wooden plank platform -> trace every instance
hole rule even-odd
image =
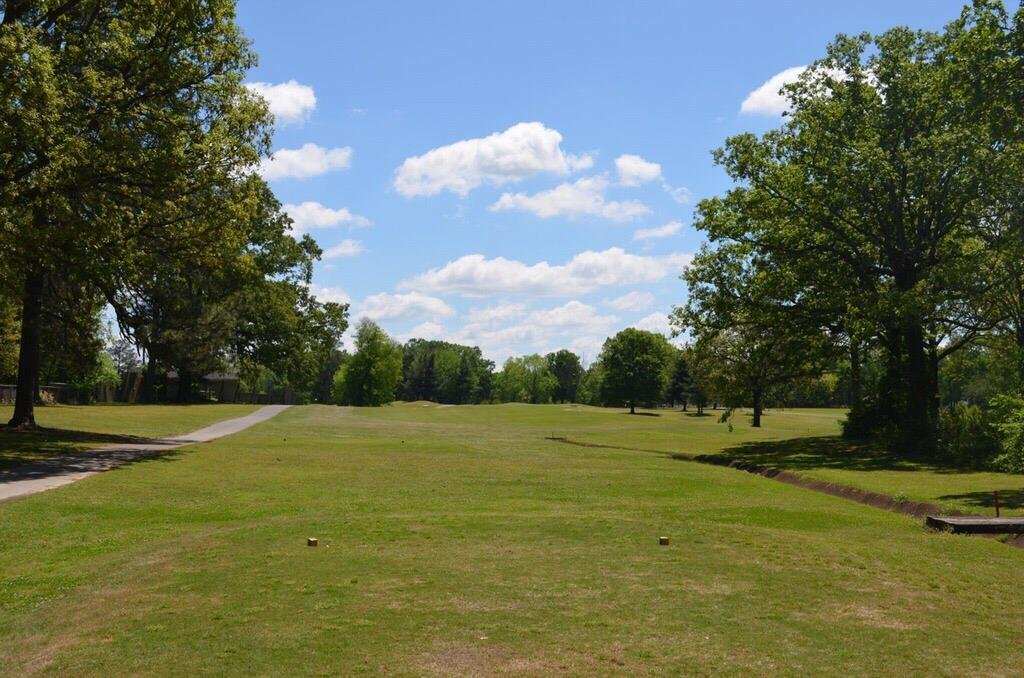
[[[1016,517],[994,518],[961,516],[957,517],[937,516],[926,516],[926,526],[936,529],[958,533],[981,534],[1024,534],[1024,517]]]

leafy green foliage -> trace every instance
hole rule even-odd
[[[8,383],[16,378],[18,359],[19,319],[20,314],[15,300],[8,295],[4,295],[0,290],[0,382]]]
[[[550,371],[557,381],[557,386],[552,396],[556,402],[575,402],[583,372],[582,364],[578,355],[566,349],[562,349],[553,353],[549,353],[546,357]]]
[[[595,361],[583,373],[577,393],[577,401],[583,404],[599,406],[604,404],[603,393],[604,369],[600,361]]]
[[[1001,470],[1014,473],[1024,473],[1024,397],[1005,394],[994,397],[992,403],[994,411],[994,427],[998,434],[1000,453],[994,460],[994,465]]]
[[[551,372],[548,361],[537,353],[525,356],[509,358],[494,379],[494,391],[496,399],[502,402],[521,402],[535,404],[547,403],[551,401],[558,387],[558,380]]]
[[[602,397],[606,404],[624,404],[630,407],[632,413],[638,405],[658,403],[663,396],[667,382],[667,369],[672,363],[673,348],[661,334],[628,327],[605,341],[599,360],[603,366]]]
[[[494,364],[483,357],[479,348],[460,345],[447,342],[412,339],[406,343],[403,349],[403,375],[398,390],[398,398],[406,400],[426,400],[449,404],[472,404],[486,401],[490,396]]]
[[[940,410],[939,427],[940,453],[945,460],[962,467],[986,467],[999,450],[999,443],[993,427],[990,414],[977,405],[958,403]]]
[[[684,355],[680,352],[674,356],[674,364],[666,391],[666,398],[674,404],[682,404],[684,411],[688,406],[688,402],[692,398],[694,390],[694,384]]]
[[[359,406],[379,406],[392,402],[402,369],[402,347],[392,340],[379,326],[367,319],[363,319],[356,328],[355,353],[341,365],[333,380],[333,393],[337,404]]]

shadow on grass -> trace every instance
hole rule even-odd
[[[917,460],[898,457],[886,451],[881,446],[844,439],[838,436],[817,436],[778,441],[748,443],[725,449],[718,453],[707,455],[708,460],[735,460],[763,466],[795,471],[817,469],[834,469],[864,471],[928,471],[938,473],[960,473],[974,471],[979,469],[931,460]]]
[[[663,416],[659,413],[647,412],[636,412],[632,413],[628,412],[625,412],[626,415],[631,416],[661,417],[659,416]]]
[[[36,431],[26,432],[13,432],[0,429],[0,469],[7,469],[57,456],[78,452],[92,448],[115,444],[139,444],[149,442],[149,439],[136,436],[51,428],[44,428]]]
[[[943,500],[961,502],[967,505],[995,509],[995,498],[993,492],[969,492],[967,493],[945,495],[939,498]],[[1000,489],[999,494],[999,505],[1005,509],[1019,509],[1024,508],[1024,489]]]

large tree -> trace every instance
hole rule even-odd
[[[553,397],[556,402],[575,402],[580,383],[583,375],[583,369],[579,356],[565,348],[546,355],[549,369],[557,381],[557,385]]]
[[[637,405],[657,403],[665,393],[673,349],[662,334],[628,327],[605,341],[599,360],[603,368],[603,399],[606,404],[626,404],[634,415]]]
[[[1003,149],[1016,142],[1020,127],[1007,122],[1008,114],[1020,106],[1012,100],[1020,78],[1021,54],[1013,52],[1008,18],[1000,2],[979,0],[940,34],[897,28],[880,35],[841,36],[829,46],[827,55],[784,91],[792,108],[784,126],[759,137],[748,133],[730,138],[715,157],[739,185],[727,195],[700,205],[701,223],[714,241],[748,244],[794,284],[796,306],[806,299],[827,317],[818,318],[822,328],[844,330],[855,367],[864,341],[885,351],[887,373],[874,395],[878,414],[888,417],[899,447],[907,453],[931,455],[936,449],[938,362],[993,325],[993,320],[976,303],[985,286],[985,249],[979,246],[983,215],[1000,199],[1010,156]]]
[[[816,376],[834,360],[838,347],[837,332],[829,333],[823,326],[830,304],[818,304],[815,295],[804,292],[790,270],[776,265],[774,260],[755,251],[749,244],[725,243],[717,248],[703,247],[684,274],[690,293],[687,305],[674,310],[671,321],[678,332],[688,331],[695,340],[692,357],[716,394],[725,399],[730,408],[749,406],[753,409],[752,425],[759,428],[766,400],[771,392],[797,379]]]
[[[402,348],[372,321],[364,318],[359,323],[356,329],[355,353],[342,364],[335,376],[334,389],[335,400],[338,404],[358,406],[380,406],[393,401],[396,387],[401,376],[402,364]]]
[[[242,87],[242,77],[256,59],[234,20],[234,0],[105,0],[48,1],[0,0],[0,259],[21,306],[18,389],[11,427],[34,428],[33,391],[39,374],[41,329],[49,277],[71,271],[82,284],[107,293],[117,279],[147,274],[142,263],[159,248],[171,253],[189,249],[189,244],[217,242],[234,221],[197,222],[189,217],[198,213],[221,214],[234,208],[225,204],[226,186],[254,166],[269,142],[267,105]]]
[[[346,327],[347,306],[317,301],[309,291],[313,264],[322,251],[308,235],[296,240],[291,234],[291,221],[263,181],[250,175],[231,185],[233,212],[213,214],[199,213],[190,217],[197,225],[222,234],[221,239],[200,251],[168,253],[159,247],[144,255],[146,275],[121,277],[109,291],[108,301],[116,311],[121,327],[143,347],[148,357],[145,400],[152,400],[154,379],[158,366],[179,372],[179,399],[188,400],[192,377],[231,367],[241,372],[245,381],[251,382],[258,371],[268,369],[282,382],[303,393],[312,390],[322,365],[328,361]]]
[[[674,357],[674,364],[666,391],[666,396],[673,405],[682,403],[682,411],[687,411],[689,402],[692,398],[694,390],[694,382],[685,356],[681,350]]]

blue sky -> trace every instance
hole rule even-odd
[[[241,0],[238,19],[261,57],[249,80],[277,113],[273,158],[261,170],[302,231],[310,232],[329,255],[315,267],[314,289],[321,298],[351,302],[354,319],[369,315],[400,341],[417,335],[479,345],[491,359],[568,347],[592,361],[605,337],[629,325],[667,332],[666,313],[686,297],[678,274],[702,239],[691,226],[695,202],[725,190],[729,183],[710,153],[731,133],[766,130],[779,123],[778,84],[818,57],[835,33],[878,32],[897,24],[934,30],[957,15],[962,3],[948,0],[737,2],[354,2]]]

